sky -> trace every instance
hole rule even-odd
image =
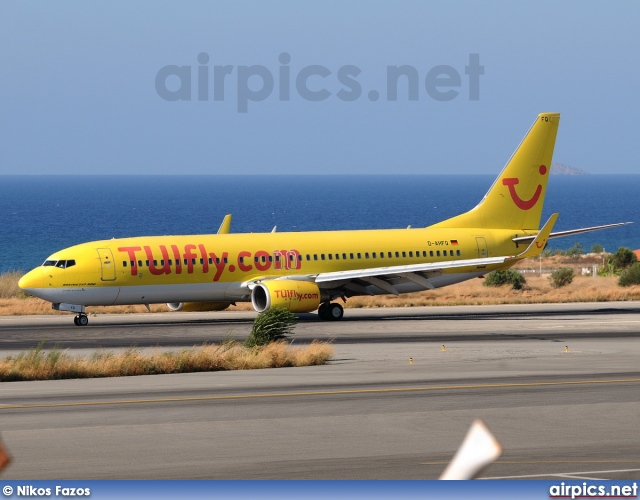
[[[639,173],[636,151],[640,105],[640,54],[640,2],[546,1],[539,2],[469,1],[218,1],[214,2],[106,1],[28,2],[5,0],[0,7],[0,175],[83,174],[498,174],[540,112],[556,111],[562,114],[554,160],[596,174]]]

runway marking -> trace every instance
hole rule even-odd
[[[551,476],[556,477],[577,477],[577,475],[606,474],[628,472],[636,472],[640,471],[640,469],[621,469],[617,470],[586,471],[580,472],[548,473],[544,474],[524,475],[503,476],[497,477],[483,477],[479,479],[489,480],[508,479],[526,478],[547,477]]]
[[[497,461],[492,463],[497,464],[512,464],[516,465],[527,464],[558,464],[581,463],[594,463],[592,464],[601,463],[640,463],[640,460],[537,460],[539,461],[534,460],[530,461]],[[425,462],[419,464],[421,465],[447,465],[449,461],[443,461],[439,462]]]
[[[237,395],[227,395],[192,397],[172,398],[138,399],[106,401],[95,401],[60,403],[12,405],[0,405],[0,410],[9,409],[49,408],[130,404],[159,403],[203,401],[252,399],[265,398],[278,398],[312,396],[346,395],[359,394],[375,394],[413,392],[423,392],[453,390],[468,390],[494,388],[537,387],[577,385],[636,383],[640,382],[640,377],[630,379],[594,380],[520,383],[460,385],[405,388],[401,387],[382,389],[364,389],[321,391],[314,391],[283,393],[273,393]]]

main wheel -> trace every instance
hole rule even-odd
[[[330,320],[334,321],[341,320],[343,317],[344,312],[343,308],[340,304],[336,303],[331,303],[328,307],[326,314]]]
[[[85,315],[80,315],[78,318],[78,322],[79,326],[84,326],[88,325],[89,321],[87,316]]]
[[[330,304],[325,302],[320,305],[318,309],[318,313],[319,319],[324,320],[322,321],[330,320],[327,313]]]
[[[77,316],[74,317],[74,322],[75,326],[80,326],[79,323],[79,317]]]

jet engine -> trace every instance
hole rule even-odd
[[[327,292],[322,290],[314,283],[305,281],[287,280],[270,280],[256,285],[252,291],[251,296],[252,305],[257,312],[262,312],[272,307],[281,307],[292,312],[310,312],[318,308],[321,302],[330,301],[330,297]]]

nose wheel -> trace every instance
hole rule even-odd
[[[80,314],[74,317],[74,324],[77,326],[87,326],[89,322],[87,315],[83,314]]]

